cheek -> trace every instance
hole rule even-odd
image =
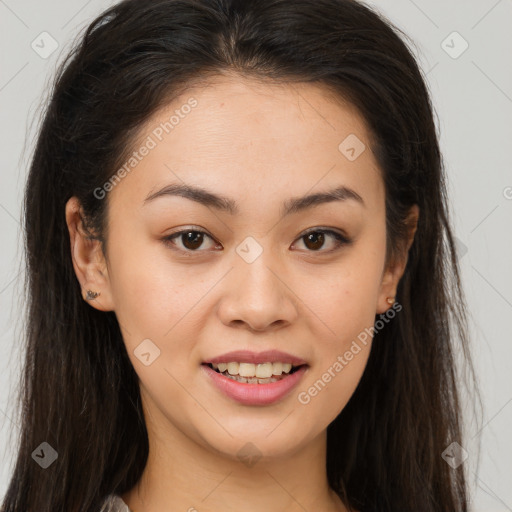
[[[341,275],[330,285],[326,294],[319,301],[323,306],[323,311],[318,307],[320,318],[325,319],[326,328],[321,329],[322,335],[315,336],[316,344],[314,355],[314,363],[310,368],[307,377],[296,394],[296,399],[310,418],[315,418],[314,425],[329,425],[344,408],[358,385],[367,363],[372,343],[372,329],[375,319],[375,305],[378,287],[369,273],[352,271],[349,275]]]
[[[172,263],[164,247],[159,247],[160,242],[144,240],[138,241],[136,237],[131,238],[130,246],[123,245],[121,236],[112,236],[109,275],[115,306],[116,315],[121,326],[126,343],[132,348],[146,338],[154,340],[162,349],[162,345],[173,346],[165,340],[170,340],[177,330],[183,331],[187,324],[188,314],[207,292],[209,284],[191,265],[178,267]],[[122,248],[128,246],[129,250]]]
[[[302,291],[311,307],[331,330],[331,337],[336,337],[338,345],[341,341],[356,335],[363,328],[373,324],[377,306],[384,260],[385,243],[380,240],[376,243],[360,240],[358,245],[342,256],[337,264],[318,272],[314,277],[316,287],[308,276],[308,291]]]

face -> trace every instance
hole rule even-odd
[[[208,450],[233,458],[249,442],[264,456],[277,457],[292,453],[322,435],[349,400],[362,376],[371,346],[371,336],[361,343],[361,334],[374,325],[375,315],[391,308],[385,298],[394,296],[403,265],[386,266],[385,192],[381,173],[369,146],[369,132],[355,108],[329,95],[325,89],[307,84],[281,85],[256,83],[247,79],[222,77],[209,86],[190,90],[151,118],[132,147],[137,153],[114,185],[108,186],[108,251],[102,272],[91,272],[92,263],[74,264],[83,285],[102,294],[90,304],[100,310],[114,310],[119,321],[128,354],[139,378],[146,419],[162,431],[177,432]],[[228,372],[262,376],[262,383],[237,382],[204,364],[211,361],[229,363]]]

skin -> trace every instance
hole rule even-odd
[[[196,87],[157,112],[142,129],[133,150],[192,95],[199,104],[108,193],[108,256],[104,256],[97,240],[87,240],[80,225],[78,199],[70,198],[66,210],[74,269],[83,289],[101,293],[89,306],[102,311],[115,311],[132,364],[138,375],[150,446],[149,459],[139,483],[122,497],[134,512],[152,512],[168,510],[229,511],[348,511],[328,485],[325,467],[327,426],[336,418],[354,392],[367,362],[372,340],[307,404],[300,403],[297,394],[310,388],[348,349],[360,333],[374,325],[375,315],[391,309],[386,299],[394,296],[405,267],[418,216],[418,207],[411,208],[409,237],[397,258],[386,265],[385,192],[381,173],[371,151],[369,133],[359,112],[321,87],[309,84],[279,85],[233,76],[220,76],[208,87]],[[206,359],[240,348],[255,351],[278,349],[303,358],[310,366],[296,389],[277,403],[264,406],[242,405],[222,394],[206,378],[200,366]],[[234,216],[182,197],[163,196],[144,205],[145,197],[171,183],[188,183],[235,199],[241,212]],[[352,200],[329,202],[281,218],[279,209],[285,200],[342,185],[355,190],[365,204]],[[334,236],[326,233],[324,242],[308,242],[303,233],[310,228],[329,228],[346,234],[353,242],[339,247]],[[174,238],[174,251],[162,238],[186,228],[207,232],[195,253],[185,237]],[[247,236],[255,238],[264,252],[249,264],[234,251]],[[337,148],[349,134],[355,134],[367,148],[352,162]],[[161,354],[146,367],[133,352],[144,339],[151,339]],[[249,442],[261,457],[253,466],[242,461],[236,453]]]

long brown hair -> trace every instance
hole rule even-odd
[[[405,217],[411,205],[419,204],[419,226],[396,297],[404,310],[376,334],[367,367],[349,403],[328,428],[327,465],[329,484],[348,505],[365,510],[431,512],[468,511],[465,465],[452,469],[440,455],[454,440],[463,446],[460,398],[455,359],[459,352],[472,371],[468,346],[466,313],[448,211],[445,178],[429,91],[404,34],[371,8],[352,0],[125,0],[106,11],[92,22],[58,70],[37,139],[25,191],[24,222],[27,274],[27,311],[25,359],[20,391],[20,435],[14,472],[3,501],[3,512],[98,511],[107,494],[129,491],[140,478],[148,456],[148,441],[136,374],[127,355],[115,313],[98,311],[84,302],[72,265],[65,215],[65,202],[74,195],[80,199],[90,232],[106,243],[106,205],[94,191],[105,183],[121,165],[138,128],[160,107],[210,74],[229,71],[271,82],[306,82],[324,85],[357,107],[372,131],[372,150],[380,166],[385,184],[388,251],[390,255],[403,239]],[[59,454],[57,460],[45,470],[31,455],[45,441]]]

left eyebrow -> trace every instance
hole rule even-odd
[[[144,205],[157,198],[165,196],[178,196],[186,198],[199,203],[205,206],[234,215],[239,214],[239,208],[236,201],[225,196],[217,194],[200,187],[182,184],[171,184],[147,196],[144,201]],[[365,204],[361,196],[352,189],[345,186],[339,186],[331,190],[303,196],[290,198],[283,203],[281,216],[285,216],[290,214],[295,213],[323,204],[338,201],[342,201],[353,200],[365,207]]]

